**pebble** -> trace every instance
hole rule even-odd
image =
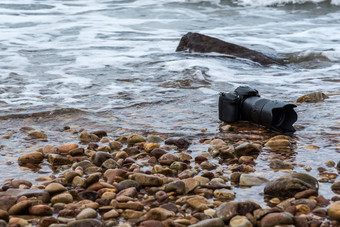
[[[158,148],[161,146],[157,143],[145,143],[144,145],[144,149],[146,152],[150,152],[154,149]]]
[[[48,136],[44,133],[39,131],[35,131],[28,134],[28,136],[29,139],[46,139],[47,137]]]
[[[331,187],[331,189],[334,193],[339,194],[340,194],[340,181],[336,181],[338,182],[333,183]]]
[[[51,203],[54,204],[59,203],[63,203],[68,204],[66,203],[71,203],[73,202],[73,198],[71,194],[69,192],[65,192],[60,194],[59,194],[52,197],[51,199]]]
[[[294,224],[294,216],[291,214],[287,212],[284,212],[280,213],[272,213],[268,214],[261,219],[261,227],[270,227],[278,225],[289,225]]]
[[[162,179],[156,176],[150,175],[140,173],[136,173],[132,175],[132,179],[133,179],[140,184],[138,185],[147,186],[161,186],[163,183]]]
[[[212,203],[207,200],[202,196],[196,196],[187,200],[187,203],[196,210],[201,211],[205,211],[203,210],[209,209],[209,207],[211,204]]]
[[[148,220],[141,222],[139,225],[139,227],[165,227],[163,223],[159,221],[153,220]]]
[[[249,221],[247,217],[243,216],[240,216],[238,215],[231,218],[229,225],[231,227],[251,227],[253,226],[251,222]]]
[[[70,222],[67,225],[67,227],[86,227],[84,226],[89,227],[100,227],[104,225],[98,220],[96,219],[80,219],[82,220],[78,220]]]
[[[37,164],[42,162],[44,158],[44,155],[42,153],[38,152],[33,152],[31,153],[30,153],[20,156],[18,159],[19,164],[24,164],[28,163]]]
[[[275,159],[271,161],[269,166],[271,167],[269,168],[276,169],[292,169],[294,168],[292,164],[288,162],[283,161],[278,159]]]
[[[127,209],[122,213],[122,216],[126,219],[137,219],[144,215],[145,214],[141,211],[138,211]]]
[[[48,162],[53,165],[63,165],[72,164],[73,160],[67,157],[59,155],[60,154],[49,154],[48,157]]]
[[[61,145],[57,147],[60,153],[67,153],[74,149],[78,148],[78,144],[72,143],[68,144]]]
[[[162,208],[158,207],[160,208],[153,208],[147,213],[146,218],[150,220],[157,220],[162,221],[175,216],[175,213],[166,209]]]
[[[146,141],[145,138],[139,135],[130,135],[127,139],[128,146],[129,145],[131,146],[137,143],[144,142]]]
[[[245,142],[239,145],[235,148],[235,151],[236,155],[240,157],[240,156],[255,155],[259,154],[261,152],[261,148],[258,144],[254,144]]]
[[[309,103],[315,103],[320,101],[324,101],[326,99],[330,97],[321,92],[312,92],[314,93],[310,93],[302,96],[297,99],[297,102],[302,103],[306,102]]]
[[[31,215],[40,216],[48,216],[52,215],[53,211],[53,210],[50,206],[46,205],[37,205],[29,207],[29,212]]]
[[[203,220],[195,224],[189,226],[192,227],[223,227],[225,226],[224,223],[223,219],[219,218],[211,218],[213,219],[209,219]]]
[[[237,215],[245,216],[247,213],[252,213],[254,210],[262,208],[260,206],[260,205],[250,201],[236,201],[238,202],[233,202],[223,203],[217,208],[216,212],[216,216],[220,218],[222,218],[226,221],[228,221],[233,217]]]
[[[42,152],[44,156],[48,156],[50,154],[55,154],[59,153],[59,149],[55,146],[51,145],[47,145],[43,148]]]
[[[17,202],[16,204],[11,207],[8,211],[9,215],[15,215],[24,214],[32,204],[32,201],[28,200],[24,200],[24,201]]]
[[[242,186],[253,186],[263,184],[269,182],[269,180],[265,179],[265,178],[249,174],[241,174],[239,181],[239,185]]]
[[[298,192],[300,192],[309,189],[318,190],[319,186],[317,180],[313,177],[307,174],[301,173],[292,173],[294,174],[289,174],[283,177],[280,177],[275,179],[271,181],[266,185],[264,189],[264,193],[271,196],[278,197],[288,198],[293,197]]]
[[[113,141],[109,143],[109,147],[112,148],[110,149],[114,151],[119,150],[123,147],[122,143],[121,143],[117,141]]]
[[[0,219],[1,219],[7,222],[9,221],[9,213],[7,211],[0,209]]]
[[[185,185],[185,193],[189,193],[190,192],[200,185],[200,182],[197,180],[193,178],[186,178],[188,179],[183,179],[182,181]]]
[[[218,189],[214,191],[214,196],[217,198],[222,199],[231,200],[235,199],[235,195],[236,195],[234,191],[227,189]]]
[[[63,192],[67,190],[64,186],[58,183],[52,183],[48,185],[45,188],[46,191],[48,191],[48,193],[52,194],[59,193]]]
[[[8,226],[17,226],[24,227],[28,225],[28,221],[22,218],[15,217],[11,217],[8,224],[10,225]]]
[[[170,192],[174,191],[178,194],[184,194],[186,190],[186,187],[184,182],[182,181],[175,181],[170,183],[169,183],[164,186],[165,193],[166,192]]]
[[[77,220],[86,219],[96,218],[97,216],[97,211],[91,208],[86,208],[84,209],[78,214],[76,218]]]
[[[340,201],[337,201],[335,202],[329,206],[328,211],[327,209],[328,216],[329,214],[330,219],[339,221],[340,223]]]
[[[168,145],[175,145],[177,148],[182,149],[186,149],[190,146],[191,142],[184,138],[170,138],[166,140],[165,139],[165,144]]]
[[[113,159],[114,160],[113,156],[110,154],[106,152],[100,151],[99,151],[95,153],[91,158],[92,163],[96,165],[97,166],[101,166],[105,161],[109,159]]]

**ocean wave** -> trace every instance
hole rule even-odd
[[[236,4],[247,6],[274,6],[278,5],[295,4],[318,3],[322,3],[324,2],[332,4],[330,5],[335,5],[340,6],[340,0],[297,0],[238,0],[234,2],[238,3]]]

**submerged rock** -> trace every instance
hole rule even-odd
[[[304,191],[308,189],[312,189],[317,191],[319,187],[318,182],[315,178],[307,174],[301,173],[294,173],[286,176],[275,179],[274,180],[269,182],[264,189],[264,193],[271,196],[275,197],[286,198],[294,197],[295,194],[299,192]]]
[[[233,56],[248,59],[259,63],[263,65],[275,64],[282,65],[281,60],[275,59],[267,56],[259,52],[237,45],[230,43],[208,36],[197,33],[193,33],[189,32],[181,38],[180,42],[176,50],[177,51],[190,51],[204,53],[214,52]]]
[[[314,103],[317,102],[322,101],[330,97],[321,92],[312,92],[314,93],[310,93],[302,96],[297,99],[297,102],[301,103],[306,102]]]
[[[240,178],[239,183],[241,186],[253,186],[263,184],[268,182],[268,180],[262,177],[257,176],[249,174],[241,174]]]

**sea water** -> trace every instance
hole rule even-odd
[[[14,177],[35,178],[39,172],[24,171],[16,165],[18,155],[48,144],[24,142],[19,130],[23,126],[31,126],[39,130],[49,131],[49,144],[59,145],[74,140],[60,136],[55,132],[64,127],[108,130],[112,137],[135,131],[154,131],[192,137],[202,134],[201,129],[207,129],[206,135],[218,135],[217,99],[220,91],[229,92],[241,85],[247,85],[257,89],[263,97],[291,103],[295,103],[298,97],[307,93],[320,91],[330,95],[324,102],[301,104],[296,108],[298,115],[296,138],[297,144],[296,152],[290,159],[296,166],[295,171],[304,172],[303,165],[310,165],[314,169],[309,173],[317,177],[317,169],[329,160],[339,161],[340,53],[340,1],[304,0],[241,0],[237,1],[217,0],[206,1],[194,0],[59,0],[37,0],[13,1],[1,0],[0,8],[0,134],[13,133],[12,139],[0,140],[2,159],[0,163],[2,180]],[[286,66],[273,65],[265,67],[245,59],[232,58],[214,53],[206,54],[175,52],[181,37],[188,32],[197,32],[250,48],[274,57],[285,59]],[[268,166],[268,158],[259,159],[256,169],[269,179],[276,177]],[[307,145],[314,145],[320,149],[306,149]],[[46,166],[40,173],[49,170]]]

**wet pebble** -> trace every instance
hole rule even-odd
[[[185,149],[189,147],[191,143],[191,142],[184,138],[177,138],[179,139],[174,138],[170,138],[166,140],[165,139],[165,144],[170,145],[174,145],[178,147],[180,149]]]
[[[211,218],[213,219],[208,219],[204,220],[192,225],[189,226],[192,227],[214,227],[212,226],[217,227],[223,227],[225,226],[224,223],[223,219],[219,218]]]
[[[287,225],[294,224],[294,216],[291,214],[287,212],[283,212],[281,213],[272,213],[268,214],[261,219],[261,226],[264,227],[270,227],[278,225]]]
[[[327,211],[328,215],[329,215],[330,219],[339,221],[340,223],[340,201],[337,201],[330,205]]]
[[[229,226],[232,227],[251,227],[253,226],[251,222],[249,221],[247,217],[243,216],[242,216],[236,215],[238,216],[234,216],[230,221]]]
[[[20,156],[18,159],[19,164],[24,164],[28,163],[37,164],[42,162],[44,158],[43,154],[39,152],[34,152],[30,153]]]
[[[76,219],[81,220],[81,219],[85,219],[96,218],[97,216],[97,211],[91,208],[86,208],[80,212],[77,216]]]
[[[270,181],[262,177],[257,176],[250,174],[241,174],[239,181],[239,185],[244,186],[253,186],[263,184],[268,182]]]

